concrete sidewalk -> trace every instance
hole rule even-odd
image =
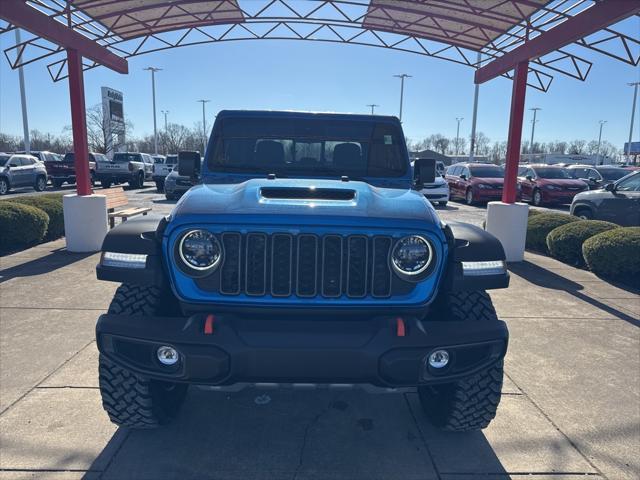
[[[511,334],[503,399],[496,419],[486,431],[472,434],[447,434],[435,431],[424,419],[415,395],[367,395],[361,392],[245,391],[234,394],[221,394],[192,389],[179,419],[169,427],[154,431],[130,431],[113,426],[100,406],[94,327],[97,316],[106,309],[117,285],[95,280],[94,268],[99,256],[69,254],[60,240],[0,259],[0,479],[170,479],[436,479],[449,480],[531,478],[536,480],[633,479],[640,478],[640,299],[637,293],[609,285],[591,274],[538,255],[527,254],[525,263],[512,266],[512,287],[491,293],[500,317],[508,321]]]

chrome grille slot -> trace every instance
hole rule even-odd
[[[272,236],[271,249],[271,293],[274,296],[289,296],[292,292],[292,278],[293,256],[293,237],[289,234],[275,234]]]
[[[245,290],[248,295],[263,295],[266,293],[267,273],[267,238],[266,234],[260,233],[248,233],[246,243],[245,283],[246,281]]]

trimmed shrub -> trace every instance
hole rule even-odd
[[[551,256],[565,263],[576,266],[583,266],[585,265],[582,253],[582,244],[589,238],[595,235],[612,229],[619,228],[619,226],[609,222],[593,220],[584,220],[563,225],[554,229],[547,235],[546,240],[548,250]]]
[[[583,256],[589,269],[598,275],[632,281],[633,285],[640,283],[640,227],[621,227],[595,235],[585,241],[582,247]]]
[[[64,234],[64,217],[63,213],[62,200],[58,200],[52,197],[36,196],[28,196],[24,197],[19,197],[8,201],[38,208],[46,212],[49,218],[48,228],[45,238],[46,241],[54,240],[63,236]]]
[[[64,195],[69,194],[67,193],[48,193],[46,194],[39,195],[36,197],[41,198],[45,198],[54,200],[58,201],[62,204]],[[68,192],[71,193],[73,192]]]
[[[28,245],[34,244],[42,241],[46,233],[49,220],[48,215],[41,209],[30,206],[12,202],[2,201],[0,204],[0,250],[5,251],[13,250]]]
[[[549,233],[556,228],[563,225],[581,220],[571,215],[559,213],[542,213],[535,214],[529,218],[527,227],[526,244],[527,249],[548,253],[546,239]]]

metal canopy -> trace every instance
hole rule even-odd
[[[25,0],[27,4],[124,58],[181,46],[241,40],[303,40],[372,46],[439,58],[478,69],[596,4],[595,0],[140,0]],[[593,64],[589,51],[604,54],[631,65],[640,63],[640,39],[612,26],[533,60],[529,64],[528,85],[543,91],[548,89],[555,73],[581,80],[586,80]],[[62,47],[34,35],[20,44],[5,49],[5,55],[13,68],[43,59],[50,60],[47,66],[54,82],[67,77],[67,63]],[[0,20],[0,34],[8,32],[15,26]],[[85,60],[84,69],[98,66],[98,62]],[[484,55],[480,65],[476,60],[478,50]],[[502,74],[510,79],[512,72]],[[638,21],[637,16],[626,21]]]

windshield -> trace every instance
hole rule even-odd
[[[629,171],[619,168],[611,168],[609,169],[599,169],[597,170],[604,179],[614,181],[619,179],[629,174]]]
[[[254,118],[229,118],[223,120],[218,132],[213,155],[208,158],[208,169],[217,172],[257,173],[264,174],[272,173],[283,176],[303,176],[400,177],[406,173],[407,161],[403,138],[400,129],[393,125],[352,120],[281,118],[258,119]]]
[[[504,171],[501,167],[495,166],[470,166],[470,170],[472,177],[493,178],[504,178]]]
[[[535,171],[536,175],[540,178],[547,179],[571,179],[571,177],[564,168],[536,168]]]
[[[5,165],[8,161],[10,159],[11,155],[0,155],[0,166],[5,166]]]
[[[135,162],[141,162],[141,156],[140,154],[132,153],[115,153],[112,161],[116,163],[127,163],[132,161]]]

